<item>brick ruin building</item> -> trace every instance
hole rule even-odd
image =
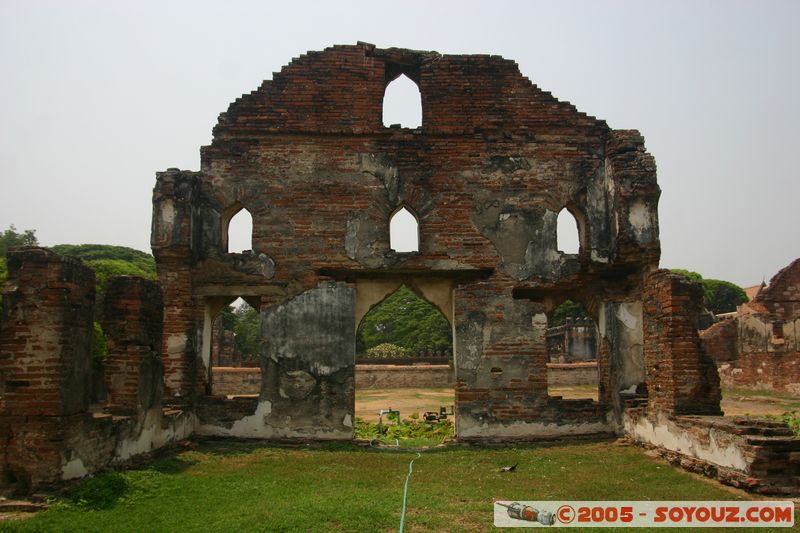
[[[800,395],[800,259],[796,259],[772,278],[769,285],[760,289],[753,300],[740,306],[734,316],[721,321],[700,333],[705,349],[717,363],[722,381],[728,386],[782,391]]]
[[[512,61],[490,55],[444,55],[357,43],[302,55],[220,115],[211,144],[201,149],[201,170],[158,172],[153,197],[152,241],[163,304],[145,281],[127,280],[128,288],[108,292],[119,315],[109,327],[111,352],[107,363],[108,405],[91,410],[85,393],[91,277],[83,265],[34,248],[11,252],[0,333],[0,444],[0,474],[5,482],[25,479],[29,487],[77,476],[191,434],[273,439],[346,440],[354,438],[355,340],[357,326],[367,311],[403,284],[438,307],[453,326],[457,440],[483,442],[622,434],[713,469],[734,484],[786,470],[787,454],[752,440],[737,422],[721,422],[719,376],[702,349],[695,326],[703,295],[695,284],[659,269],[656,165],[637,130],[615,130],[533,85]],[[599,400],[568,400],[547,395],[547,313],[568,298],[583,305],[598,327]],[[226,399],[209,393],[212,323],[219,310],[240,296],[261,313],[261,394],[252,398]],[[423,120],[420,128],[383,127],[382,108],[386,86],[403,73],[419,86]],[[391,217],[405,208],[419,221],[419,252],[396,252],[388,239]],[[252,251],[228,254],[228,224],[243,209],[253,218]],[[559,252],[555,221],[563,209],[575,218],[580,240],[579,254]]]

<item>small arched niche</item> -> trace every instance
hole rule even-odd
[[[390,246],[394,251],[403,253],[412,252],[419,252],[419,226],[418,221],[414,214],[405,207],[401,207],[392,216],[390,220]]]
[[[421,95],[417,84],[405,75],[401,74],[386,86],[383,103],[383,126],[388,127],[399,124],[401,127],[414,129],[422,126],[422,112]]]
[[[557,250],[566,254],[578,254],[580,249],[580,229],[578,221],[572,213],[565,206],[559,213],[557,220]]]
[[[253,219],[251,213],[245,208],[238,206],[238,209],[233,212],[228,219],[226,231],[224,231],[225,239],[223,243],[224,250],[228,253],[240,253],[253,249]]]

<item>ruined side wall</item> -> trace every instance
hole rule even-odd
[[[108,354],[105,364],[105,378],[108,408],[120,412],[132,412],[149,409],[159,401],[163,390],[163,364],[159,356],[162,339],[163,303],[160,287],[154,282],[131,276],[118,276],[110,279],[106,289],[103,317],[103,327],[108,343]]]
[[[212,384],[212,394],[217,395],[259,395],[261,391],[261,387],[262,373],[260,368],[236,367],[218,367],[214,366],[212,370],[213,379]]]
[[[724,362],[735,360],[738,354],[738,337],[739,329],[737,319],[728,319],[714,324],[710,327],[704,330],[700,331],[700,336],[704,349],[718,365]]]
[[[159,365],[160,324],[158,290],[154,284],[138,278],[111,279],[109,283],[105,313],[110,352],[106,376],[115,387],[110,395],[115,408],[124,407],[130,416],[114,416],[100,411],[97,406],[89,411],[95,278],[93,271],[76,259],[59,256],[43,248],[24,248],[8,252],[9,278],[3,289],[2,323],[0,327],[0,484],[14,484],[19,491],[28,491],[92,473],[111,464],[154,449],[187,436],[193,431],[194,419],[190,413],[174,412],[165,416],[158,404],[161,374],[149,371]]]
[[[2,326],[0,335],[0,482],[15,482],[24,489],[39,484],[59,480],[64,460],[61,451],[66,439],[65,429],[82,417],[88,408],[90,395],[91,337],[94,302],[94,272],[78,260],[59,256],[42,248],[21,248],[8,251],[8,279],[3,289]]]
[[[696,328],[697,321],[702,305],[702,290],[700,286],[679,275],[673,274],[666,270],[657,270],[646,277],[643,301],[644,321],[644,357],[646,366],[649,414],[659,412],[677,414],[721,414],[719,404],[721,396],[716,368],[712,360],[703,351]]]
[[[701,333],[704,345],[719,366],[720,379],[725,386],[772,390],[800,395],[800,258],[782,270],[770,280],[770,285],[760,291],[754,300],[739,307],[734,318],[714,325]]]

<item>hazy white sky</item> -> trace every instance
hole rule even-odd
[[[706,276],[752,286],[800,256],[800,97],[800,5],[799,1],[543,2],[536,1],[448,2],[201,2],[0,0],[0,228],[36,229],[41,243],[108,243],[148,250],[154,172],[171,167],[199,169],[199,147],[209,143],[217,116],[240,94],[249,92],[300,53],[363,40],[376,44],[452,53],[492,53],[518,61],[522,73],[545,90],[618,128],[638,128],[657,162],[661,194],[660,215],[663,266],[693,269]]]

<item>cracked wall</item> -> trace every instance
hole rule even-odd
[[[337,46],[298,57],[254,91],[239,98],[220,116],[210,145],[201,148],[201,169],[195,172],[172,169],[159,173],[153,197],[153,247],[165,301],[163,353],[167,401],[202,405],[204,428],[223,427],[226,434],[236,434],[236,415],[224,412],[219,399],[204,393],[207,371],[203,344],[210,342],[209,305],[221,298],[250,297],[262,315],[262,390],[258,402],[230,404],[250,421],[237,427],[248,435],[353,435],[342,421],[352,410],[350,392],[354,367],[355,324],[386,288],[404,283],[430,298],[452,321],[455,334],[456,407],[459,436],[482,439],[507,433],[519,437],[612,430],[621,422],[617,386],[629,386],[642,350],[634,334],[602,334],[598,356],[601,394],[599,402],[571,402],[547,397],[546,345],[537,320],[567,296],[578,298],[597,321],[605,305],[629,306],[636,312],[646,273],[657,265],[659,251],[655,165],[639,132],[614,130],[532,84],[512,61],[491,55],[452,55],[359,45]],[[277,310],[316,297],[319,286],[339,282],[342,301],[329,301],[332,310],[344,305],[356,318],[340,323],[348,337],[333,344],[344,352],[330,375],[318,372],[332,357],[324,331],[309,332],[291,320],[278,320]],[[381,114],[385,86],[403,72],[419,86],[423,112],[422,125],[416,129],[383,127]],[[401,206],[412,212],[419,222],[419,252],[397,252],[389,246],[389,219]],[[252,252],[227,254],[227,220],[241,208],[253,215]],[[558,252],[556,217],[566,207],[578,222],[581,246],[577,255]],[[301,398],[285,402],[286,383],[295,383]],[[288,346],[304,345],[302,356],[289,357]],[[624,366],[627,379],[618,379],[611,374]]]
[[[800,260],[799,258],[773,276],[768,286],[762,288],[753,300],[739,307],[734,317],[720,322],[701,332],[701,337],[706,348],[718,365],[722,383],[728,386],[780,391],[800,395]]]

